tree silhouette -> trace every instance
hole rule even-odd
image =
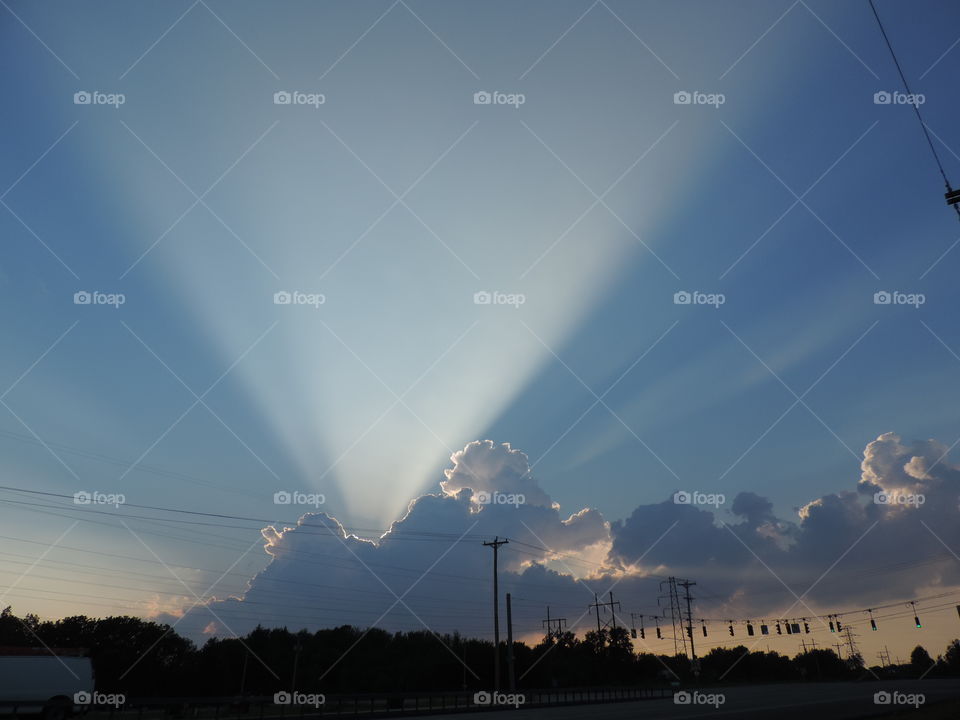
[[[919,645],[912,650],[910,657],[910,664],[914,670],[922,673],[927,671],[934,662],[927,650]]]
[[[40,648],[85,648],[92,660],[99,692],[121,692],[130,697],[269,696],[282,689],[329,694],[371,692],[475,691],[492,689],[493,643],[456,634],[438,637],[427,631],[399,632],[344,626],[313,631],[257,627],[242,638],[209,638],[200,649],[169,626],[133,617],[89,618],[81,615],[48,622],[30,614],[18,618],[9,607],[0,612],[0,646]],[[685,683],[694,681],[686,655],[658,655],[647,652],[636,654],[627,629],[618,627],[587,632],[581,640],[571,631],[551,635],[532,647],[517,641],[513,643],[518,689]],[[751,652],[743,646],[713,649],[702,656],[699,682],[747,683],[854,679],[854,670],[831,650],[810,650],[791,659],[775,652]],[[934,661],[920,645],[911,654],[910,665],[884,669],[889,676],[921,674],[929,670]],[[950,642],[933,675],[960,675],[960,640]],[[506,644],[500,644],[502,673],[506,666]]]

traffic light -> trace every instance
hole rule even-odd
[[[746,626],[748,636],[754,636],[755,632],[754,631],[754,626],[750,623],[748,622]],[[732,624],[731,626],[731,634],[732,632]]]
[[[831,633],[835,632],[835,630],[833,620],[830,620],[829,623],[829,628]]]
[[[657,639],[662,639],[662,635],[661,630],[658,625],[658,627],[656,629],[656,633]]]
[[[760,628],[762,636],[763,635],[768,635],[769,633],[769,629],[768,625],[764,624],[761,624]]]
[[[781,625],[779,621],[777,621],[775,625],[777,635],[781,635],[782,633]]]
[[[706,623],[702,621],[702,633],[704,637],[707,637],[708,633],[707,628],[705,624]]]
[[[804,621],[803,623],[804,631],[807,634],[811,633],[810,632],[810,627],[808,622]]]
[[[792,632],[792,628],[790,623],[789,622],[785,622],[785,628],[788,635],[793,633]]]
[[[870,620],[871,630],[876,631],[877,629],[877,625],[875,619],[871,618]]]
[[[836,620],[836,628],[839,633],[842,629],[841,623],[838,617]]]
[[[631,628],[631,637],[634,639],[638,638],[637,637],[637,631],[635,628]]]
[[[729,626],[729,632],[730,636],[734,636],[734,628],[732,622],[731,622]],[[960,614],[960,606],[958,606],[958,614]]]
[[[645,639],[645,632],[644,628],[641,627],[640,632],[640,637],[641,639]]]
[[[917,629],[921,629],[922,625],[919,619],[916,609],[914,600],[909,603],[911,605],[914,611],[914,617],[915,625]]]

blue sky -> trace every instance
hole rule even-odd
[[[5,485],[69,494],[82,489],[124,493],[131,502],[273,519],[278,488],[325,493],[327,510],[348,528],[386,529],[415,496],[435,490],[452,453],[475,439],[508,442],[528,454],[537,480],[566,511],[595,507],[611,522],[683,488],[767,496],[781,518],[818,497],[857,484],[864,447],[884,432],[951,445],[959,435],[960,335],[954,317],[959,226],[910,106],[874,104],[874,93],[902,89],[867,3],[777,2],[408,3],[31,3],[10,1],[0,10],[4,77],[0,230],[0,313],[7,340],[0,362],[2,447]],[[948,2],[876,2],[947,169],[960,182],[955,79],[960,8]],[[236,553],[158,535],[150,545],[172,562],[225,568]],[[2,509],[6,534],[46,543],[70,525],[11,505]],[[97,550],[135,543],[125,529],[83,523],[77,543]],[[73,304],[78,290],[124,294],[121,308]],[[924,294],[922,307],[875,305],[878,290]],[[674,304],[678,290],[723,294],[721,307]],[[473,104],[478,90],[524,94],[522,106]],[[323,93],[323,105],[275,105],[275,91]],[[319,307],[273,304],[278,290],[324,295]],[[74,104],[76,91],[124,94],[122,106]],[[476,305],[480,290],[523,295],[523,305]],[[674,104],[683,91],[723,94],[721,106]],[[266,560],[255,552],[237,567],[254,573]]]

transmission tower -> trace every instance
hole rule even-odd
[[[856,644],[855,639],[856,635],[852,630],[850,625],[845,625],[844,630],[844,641],[845,641],[848,653],[848,661],[856,661],[858,658],[861,663],[863,663],[863,659]]]
[[[620,601],[613,601],[613,595],[611,590],[608,602],[600,602],[595,593],[595,603],[588,606],[596,611],[598,637],[602,629],[610,626],[614,629],[617,629],[615,612],[620,608]],[[601,607],[605,613],[609,606],[611,613],[611,619],[609,622],[605,621],[601,624],[600,615]]]
[[[567,624],[567,618],[551,618],[550,613],[550,607],[547,605],[547,615],[546,619],[542,621],[542,625],[546,625],[546,638],[548,641],[554,637],[558,638],[562,635],[563,629]]]
[[[671,577],[665,581],[661,581],[660,586],[661,592],[663,592],[663,586],[667,584],[667,595],[661,595],[658,599],[658,604],[664,600],[668,600],[670,617],[672,623],[674,644],[675,648],[675,655],[678,655],[680,651],[680,645],[678,645],[678,637],[683,649],[683,654],[687,655],[686,638],[682,628],[683,624],[683,613],[681,609],[679,595],[677,588],[677,578]]]
[[[690,642],[691,659],[695,664],[697,659],[694,644],[694,638],[692,620],[692,599],[689,588],[697,584],[688,580],[682,580],[676,581],[676,585],[684,588],[685,593],[686,611],[686,619],[687,623],[686,628],[687,636]]]

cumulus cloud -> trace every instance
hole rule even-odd
[[[661,578],[668,575],[691,577],[706,591],[700,608],[735,615],[782,612],[796,601],[785,585],[805,599],[791,614],[809,615],[808,604],[830,610],[910,597],[923,589],[960,585],[960,564],[943,545],[960,550],[960,470],[946,459],[946,447],[934,440],[907,443],[891,432],[866,445],[859,479],[852,477],[835,492],[809,501],[793,519],[778,518],[768,497],[744,491],[720,508],[675,503],[672,498],[636,507],[627,517],[609,523],[597,509],[584,508],[565,517],[531,474],[527,456],[509,445],[477,440],[454,454],[438,491],[412,499],[405,515],[377,539],[360,539],[326,513],[305,514],[294,527],[263,529],[270,564],[252,579],[243,597],[220,600],[187,613],[198,627],[206,627],[212,610],[218,615],[217,632],[248,630],[257,623],[314,628],[342,624],[407,629],[430,627],[438,632],[458,630],[480,636],[486,635],[492,553],[480,543],[498,534],[512,542],[500,551],[501,588],[536,606],[586,607],[594,592],[603,593],[614,583],[626,606],[648,608],[656,602]],[[524,505],[478,503],[481,493],[525,495]],[[884,501],[902,494],[915,498],[912,502]]]
[[[439,483],[446,494],[455,494],[466,488],[472,489],[475,494],[479,492],[491,493],[497,491],[509,494],[523,494],[526,504],[552,506],[550,498],[539,486],[530,473],[529,458],[522,451],[511,448],[509,443],[496,444],[491,440],[470,442],[463,450],[451,454],[452,468],[444,470],[446,480]]]
[[[242,633],[259,623],[317,628],[341,624],[370,625],[401,629],[422,629],[425,625],[437,631],[486,632],[489,588],[492,557],[481,541],[497,536],[511,538],[511,545],[500,553],[501,585],[506,593],[512,587],[523,588],[527,598],[543,597],[545,603],[575,593],[577,605],[586,604],[586,595],[573,576],[596,575],[609,549],[610,527],[598,509],[584,508],[565,517],[531,475],[527,455],[505,444],[497,445],[490,440],[474,442],[453,454],[439,492],[422,495],[409,503],[406,514],[377,539],[363,539],[351,534],[337,519],[325,513],[306,513],[293,527],[266,527],[262,532],[271,563],[251,580],[242,598],[221,599],[192,611],[180,624],[187,628],[206,627],[212,611],[218,618],[217,633]],[[478,493],[523,496],[523,503],[478,503]],[[554,588],[560,595],[545,593],[545,588]]]
[[[809,502],[799,510],[798,521],[776,518],[769,500],[753,493],[739,493],[729,508],[735,520],[726,521],[711,510],[668,502],[637,507],[628,518],[612,523],[612,556],[623,565],[636,564],[674,574],[706,579],[716,595],[737,599],[740,614],[750,608],[757,612],[787,607],[797,599],[784,586],[803,596],[807,604],[869,604],[881,600],[908,598],[932,587],[960,585],[960,564],[947,548],[960,549],[958,506],[960,495],[960,470],[948,462],[944,445],[934,440],[906,443],[894,433],[885,433],[866,446],[859,481]],[[651,551],[651,546],[664,532],[668,532]]]

